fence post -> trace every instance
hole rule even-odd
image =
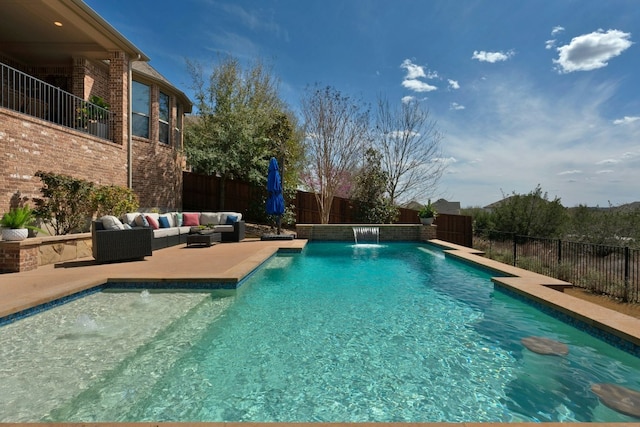
[[[558,239],[558,243],[557,250],[558,255],[557,262],[558,260],[558,265],[560,265],[562,261],[562,240],[560,239]]]
[[[516,260],[517,254],[517,240],[516,233],[513,233],[513,266],[517,266],[517,258]]]
[[[624,302],[629,302],[629,292],[630,270],[630,250],[627,245],[624,249],[624,289],[625,287],[624,296]]]

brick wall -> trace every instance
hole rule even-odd
[[[19,198],[27,201],[34,197],[40,197],[41,180],[33,176],[39,170],[70,175],[76,178],[85,179],[101,185],[111,184],[127,186],[127,153],[124,147],[81,132],[78,132],[5,109],[0,110],[0,171],[0,212],[5,212],[10,208],[12,199]]]
[[[30,246],[25,245],[20,242],[0,242],[0,273],[6,273],[26,271],[37,269],[38,265],[39,254],[37,246],[30,245]]]
[[[0,273],[8,273],[34,270],[39,266],[69,261],[92,256],[92,246],[91,233],[82,233],[63,236],[50,236],[27,239],[22,241],[15,241],[10,242],[0,241]]]
[[[133,148],[133,160],[134,164],[132,186],[139,198],[141,208],[158,208],[162,210],[173,210],[182,208],[182,173],[183,157],[169,145],[152,141],[142,138],[134,137]]]

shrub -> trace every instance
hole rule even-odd
[[[139,200],[136,194],[130,189],[125,187],[113,185],[107,185],[96,188],[93,192],[93,209],[98,217],[105,215],[112,215],[119,217],[128,212],[135,212],[139,207]]]
[[[44,198],[33,198],[36,206],[34,210],[36,216],[51,226],[56,235],[62,235],[86,228],[87,219],[91,217],[93,212],[93,205],[92,192],[94,187],[93,183],[65,175],[39,171],[34,174],[42,180],[43,185],[40,191]]]

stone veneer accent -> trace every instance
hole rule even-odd
[[[91,233],[82,233],[69,235],[29,238],[22,241],[0,241],[0,273],[6,273],[28,271],[36,269],[40,266],[92,256],[92,248]]]
[[[379,241],[427,241],[436,238],[436,234],[437,226],[433,225],[426,226],[418,224],[312,224],[297,224],[296,227],[297,238],[310,240],[337,241],[353,241],[354,237],[353,232],[353,227],[368,226],[379,228]]]

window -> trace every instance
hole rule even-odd
[[[159,97],[159,141],[166,144],[169,144],[169,114],[170,108],[169,99],[170,101],[169,95],[160,92]]]
[[[147,85],[134,81],[133,80],[132,91],[132,133],[137,136],[149,138],[150,110],[150,87]]]

